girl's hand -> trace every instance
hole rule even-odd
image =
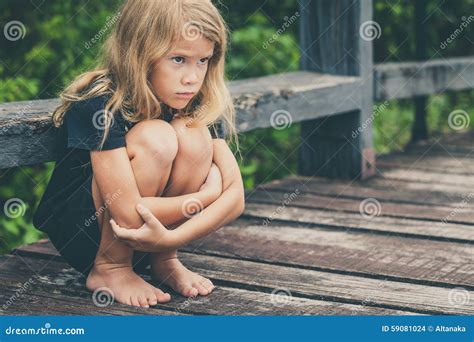
[[[120,227],[112,218],[110,221],[115,237],[122,241],[135,250],[146,252],[160,252],[176,248],[177,246],[174,236],[173,231],[168,229],[153,215],[149,209],[140,204],[137,204],[136,209],[145,222],[139,229],[131,229]]]
[[[216,199],[222,194],[222,176],[220,171],[218,167],[215,163],[212,163],[207,177],[205,181],[201,186],[199,190],[200,191],[208,191],[214,195],[215,195]]]

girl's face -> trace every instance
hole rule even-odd
[[[151,82],[154,88],[156,94],[160,100],[170,107],[177,109],[182,109],[198,94],[205,78],[208,67],[208,61],[212,56],[215,44],[204,37],[200,37],[195,39],[187,39],[183,38],[177,43],[169,54],[161,58],[154,63],[151,76]]]

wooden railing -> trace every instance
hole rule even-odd
[[[293,122],[301,122],[301,139],[305,141],[300,145],[298,170],[299,174],[347,178],[367,178],[375,173],[375,156],[372,141],[373,101],[408,98],[448,91],[470,89],[474,88],[474,57],[456,58],[413,62],[373,64],[372,53],[372,41],[363,35],[361,29],[372,21],[372,0],[346,1],[315,1],[305,0],[300,2],[300,25],[301,71],[235,81],[228,83],[237,111],[237,127],[240,132],[246,132],[258,128],[274,127],[280,128]],[[0,105],[0,168],[5,168],[47,162],[55,159],[55,141],[50,114],[60,102],[56,99],[5,103]]]

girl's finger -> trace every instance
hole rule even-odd
[[[159,223],[158,219],[154,216],[150,210],[141,204],[137,204],[136,208],[139,213],[144,220],[144,221],[150,225],[154,225],[159,224]]]
[[[113,219],[110,220],[110,221],[113,231],[118,237],[119,238],[123,240],[135,240],[136,230],[137,229],[131,229],[123,228],[117,225]]]

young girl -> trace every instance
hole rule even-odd
[[[142,270],[149,265],[152,279],[168,286],[183,296],[207,295],[215,288],[211,281],[187,269],[177,258],[177,248],[206,235],[238,217],[244,210],[244,191],[238,165],[224,138],[224,128],[239,146],[234,123],[235,115],[230,95],[224,81],[224,64],[227,40],[227,30],[222,18],[210,0],[130,0],[125,2],[117,16],[117,25],[103,46],[103,57],[97,69],[79,76],[61,95],[62,103],[52,115],[58,135],[58,156],[51,179],[34,216],[33,223],[38,229],[47,233],[54,245],[69,264],[87,277],[86,286],[91,291],[107,289],[119,303],[145,307],[170,300],[170,296],[137,275],[134,271]]]

